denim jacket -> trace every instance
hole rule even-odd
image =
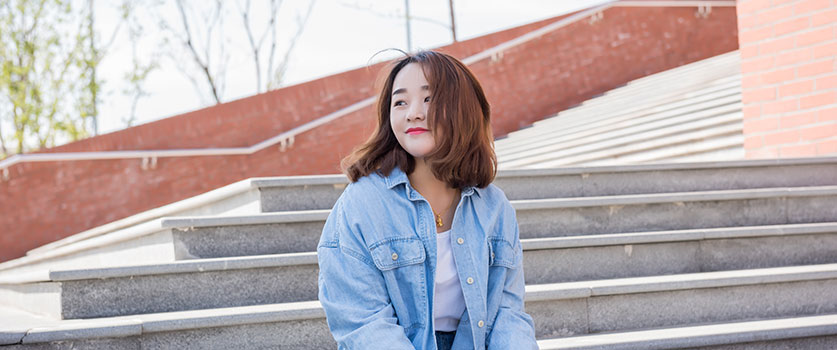
[[[389,176],[374,173],[348,185],[337,201],[326,222],[317,248],[319,267],[319,299],[326,313],[328,325],[340,349],[436,349],[433,312],[436,260],[436,231],[434,215],[428,201],[412,188],[406,174],[396,166]],[[450,239],[466,306],[457,329],[452,349],[537,349],[532,318],[524,310],[524,279],[521,248],[515,212],[502,190],[492,184],[484,188],[466,187],[461,190],[461,197],[453,218]]]

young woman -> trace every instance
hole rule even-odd
[[[478,81],[466,66],[452,56],[432,51],[423,51],[400,59],[392,65],[377,102],[378,121],[375,133],[351,155],[344,160],[344,168],[351,181],[337,201],[327,220],[317,249],[319,262],[319,299],[325,311],[329,328],[341,349],[536,349],[533,320],[524,310],[524,279],[521,248],[515,212],[503,192],[491,183],[496,173],[489,105]]]

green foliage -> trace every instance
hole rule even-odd
[[[79,0],[7,0],[0,7],[0,82],[0,126],[12,125],[11,140],[6,139],[8,132],[0,127],[0,141],[2,145],[2,156],[41,148],[54,146],[57,140],[77,140],[90,134],[90,121],[96,117],[96,106],[100,83],[95,77],[96,68],[101,58],[93,44],[92,17],[88,12],[88,5]],[[14,150],[7,148],[13,145]]]

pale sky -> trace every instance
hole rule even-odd
[[[385,48],[398,48],[406,50],[406,29],[403,18],[395,18],[404,11],[404,0],[317,0],[303,34],[299,40],[290,61],[284,86],[292,85],[352,69],[365,66],[375,53]],[[603,3],[609,0],[580,0],[576,1],[554,0],[454,0],[458,40],[464,40]],[[162,66],[148,77],[145,89],[151,94],[138,102],[136,125],[184,113],[208,106],[202,102],[192,83],[168,60],[161,60]],[[122,120],[129,114],[131,98],[120,91],[126,88],[123,77],[131,61],[131,48],[126,35],[118,40],[101,66],[100,76],[106,79],[100,112],[99,130],[101,134],[125,128]],[[233,17],[238,20],[226,25],[228,40],[227,49],[231,56],[223,95],[226,102],[255,94],[255,75],[253,61],[242,53],[250,49],[243,32],[236,32],[240,24],[240,17]],[[428,49],[452,43],[450,30],[438,24],[415,20],[411,24],[413,49]],[[410,5],[411,16],[430,18],[438,22],[449,23],[450,17],[447,0],[411,0]],[[286,0],[280,13],[280,32],[292,30],[295,14],[308,7],[308,0]],[[160,35],[155,25],[145,25],[139,53],[151,52]],[[108,19],[114,17],[112,5],[97,1],[99,25],[107,29],[115,24]],[[395,54],[376,56],[376,62]],[[166,14],[177,15],[176,10],[172,7]],[[373,10],[358,10],[353,7],[369,8]],[[280,43],[278,53],[287,41]],[[258,23],[260,19],[253,17],[253,23]],[[372,11],[390,16],[375,15]]]

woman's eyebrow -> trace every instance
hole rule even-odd
[[[408,90],[405,88],[399,88],[394,91],[392,95],[394,96],[394,95],[402,93],[404,93]],[[423,90],[429,90],[429,86],[427,85],[425,85],[420,88]]]

